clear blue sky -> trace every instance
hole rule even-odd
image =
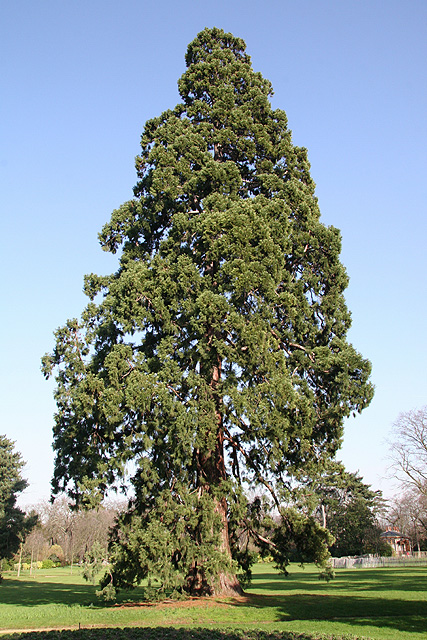
[[[0,432],[13,439],[27,462],[25,473],[31,485],[20,502],[30,504],[48,496],[53,463],[51,429],[54,410],[53,385],[42,380],[39,358],[53,347],[53,331],[71,317],[79,316],[86,301],[81,291],[85,272],[109,273],[115,270],[115,259],[100,250],[96,235],[115,208],[131,197],[135,178],[134,163],[144,122],[178,102],[177,79],[185,70],[184,57],[187,45],[203,27],[217,26],[245,39],[254,67],[274,84],[273,106],[286,110],[295,143],[307,147],[324,223],[339,227],[343,235],[342,259],[351,277],[346,299],[354,317],[350,340],[372,362],[376,396],[364,414],[347,422],[341,456],[350,471],[360,470],[366,481],[390,494],[392,488],[384,479],[387,449],[385,442],[397,413],[427,404],[426,200],[426,115],[427,5],[424,0],[289,0],[190,2],[119,0],[37,0],[18,0],[0,3],[0,197],[2,221],[1,412]]]

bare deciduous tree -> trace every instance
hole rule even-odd
[[[93,510],[71,510],[69,499],[62,497],[50,503],[46,501],[34,506],[33,511],[39,515],[39,526],[28,538],[27,542],[24,546],[24,551],[28,556],[32,555],[38,560],[43,560],[49,557],[50,551],[53,545],[59,545],[64,553],[64,561],[69,564],[82,561],[85,555],[96,542],[107,550],[109,532],[115,521],[116,516],[126,506],[118,502],[106,503]]]
[[[414,488],[421,494],[427,497],[427,405],[420,409],[401,413],[393,426],[393,433],[390,445],[391,473],[405,488]]]
[[[396,496],[391,502],[384,518],[384,526],[397,530],[411,537],[415,550],[419,551],[426,548],[427,538],[427,496],[422,494],[415,487],[408,490],[400,496]]]

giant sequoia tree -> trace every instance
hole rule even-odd
[[[178,83],[182,103],[146,123],[136,164],[138,178],[133,198],[116,210],[99,236],[103,249],[121,255],[117,272],[108,277],[86,276],[85,290],[91,301],[79,320],[73,320],[57,331],[55,350],[42,361],[46,377],[57,370],[54,493],[64,490],[77,502],[93,505],[113,484],[131,482],[134,496],[115,534],[113,581],[130,586],[148,574],[159,577],[162,584],[196,593],[223,593],[239,591],[235,575],[238,566],[248,569],[249,559],[238,539],[238,531],[251,532],[272,548],[279,562],[290,534],[326,545],[321,528],[283,507],[296,484],[313,475],[340,445],[343,418],[367,405],[371,397],[370,366],[345,339],[351,320],[342,295],[349,280],[339,258],[341,237],[337,229],[322,225],[305,149],[293,146],[284,111],[271,109],[272,85],[253,69],[243,41],[216,28],[203,30],[189,46],[186,56],[187,69]],[[257,533],[256,509],[249,508],[243,489],[259,486],[282,516],[271,539]]]

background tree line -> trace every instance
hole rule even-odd
[[[332,534],[334,541],[329,549],[333,557],[350,556],[368,554],[391,555],[392,549],[379,536],[386,528],[399,530],[412,539],[414,550],[427,550],[427,499],[412,488],[388,501],[384,500],[380,492],[370,488],[357,473],[349,473],[339,464],[333,463],[329,471],[305,497],[307,513],[315,513],[316,520]],[[95,509],[72,511],[69,499],[62,497],[52,502],[44,501],[30,508],[27,514],[23,514],[23,521],[32,524],[33,528],[28,533],[28,528],[21,532],[22,549],[15,543],[13,554],[6,554],[3,548],[2,569],[13,568],[20,560],[24,568],[40,566],[47,568],[58,566],[86,565],[95,562],[99,568],[99,560],[107,560],[110,535],[119,514],[123,512],[126,506],[124,502],[108,502]],[[242,527],[238,533],[240,548],[248,547],[252,554],[269,557],[269,547],[262,542],[270,533],[268,521],[262,516],[256,544]],[[307,561],[306,557],[294,540],[288,540],[288,561]],[[262,500],[259,496],[252,499],[252,509],[262,511]]]
[[[390,476],[395,479],[400,490],[394,499],[390,503],[387,515],[387,520],[390,526],[400,530],[410,536],[416,550],[427,550],[427,406],[401,413],[393,425],[389,445],[390,469]]]
[[[37,504],[31,509],[31,513],[37,516],[37,524],[27,536],[23,545],[22,562],[42,562],[47,567],[50,563],[65,565],[82,564],[96,545],[105,560],[108,556],[108,549],[109,533],[120,510],[124,506],[117,502],[106,503],[95,509],[74,511],[70,507],[70,501],[63,496],[52,503],[47,501]]]
[[[325,473],[317,479],[299,500],[307,514],[314,514],[317,522],[329,531],[335,539],[329,550],[334,557],[368,554],[388,555],[392,549],[380,539],[381,532],[388,528],[400,531],[410,537],[415,551],[427,550],[427,498],[424,477],[427,471],[427,463],[423,458],[426,448],[426,423],[427,407],[419,410],[400,415],[393,428],[390,447],[392,462],[390,470],[398,482],[398,491],[392,499],[385,501],[380,491],[373,490],[358,473],[348,473],[340,463],[331,463]],[[45,566],[81,564],[96,553],[97,558],[107,559],[110,534],[118,517],[126,508],[125,502],[107,502],[95,509],[72,511],[70,500],[63,496],[52,502],[44,501],[24,511],[15,505],[18,495],[28,484],[22,477],[23,462],[19,453],[14,451],[12,442],[3,435],[0,442],[0,487],[1,491],[0,552],[3,568],[14,565],[20,557],[22,563],[45,563]],[[253,554],[268,555],[269,551],[262,539],[269,534],[268,520],[260,516],[263,501],[256,496],[251,502],[254,513],[258,509],[259,530],[256,545],[242,526],[238,532],[240,547],[248,546]],[[306,559],[294,541],[288,541],[289,560],[298,561]]]

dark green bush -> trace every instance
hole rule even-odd
[[[28,632],[27,633],[2,636],[3,640],[191,640],[323,640],[362,640],[360,637],[351,635],[338,636],[332,635],[315,635],[282,631],[274,631],[270,632],[257,629],[250,630],[230,629],[205,629],[201,628],[191,629],[167,627],[159,627],[155,628],[137,628],[83,629],[68,631]],[[365,636],[363,640],[369,640]]]
[[[14,563],[12,559],[2,559],[0,562],[0,570],[5,571],[9,570],[13,570],[14,566]]]

